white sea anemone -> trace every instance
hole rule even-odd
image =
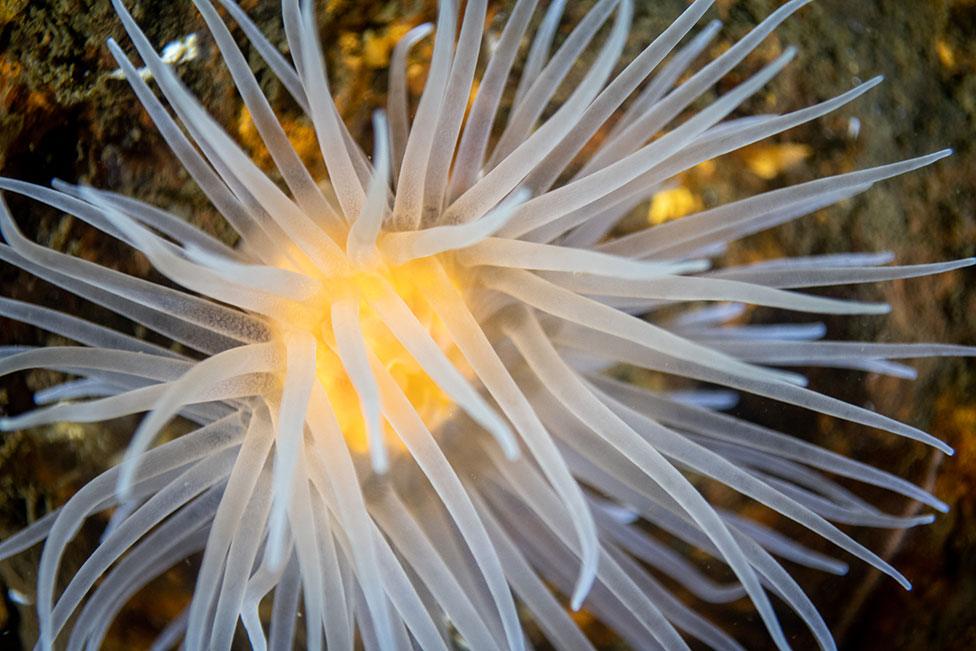
[[[711,270],[708,260],[730,242],[868,190],[872,184],[938,161],[948,151],[780,189],[624,236],[613,235],[617,222],[685,169],[832,112],[878,84],[875,78],[820,104],[780,115],[728,118],[791,60],[793,49],[687,118],[689,108],[807,0],[789,0],[732,47],[696,71],[693,63],[719,28],[711,23],[690,37],[712,0],[696,0],[620,72],[614,73],[628,36],[633,0],[598,0],[556,49],[552,47],[565,2],[552,0],[542,13],[516,83],[511,72],[539,2],[517,0],[488,59],[479,67],[487,0],[442,1],[436,25],[413,28],[394,49],[387,110],[375,114],[371,160],[352,139],[331,97],[311,0],[283,0],[282,15],[292,61],[285,60],[232,0],[219,1],[314,125],[329,180],[313,178],[291,144],[221,16],[209,0],[195,0],[282,181],[266,175],[204,110],[157,53],[119,0],[112,1],[149,75],[108,42],[123,74],[181,163],[240,238],[232,247],[158,208],[110,192],[56,182],[54,190],[4,178],[0,187],[61,209],[139,251],[177,287],[151,282],[37,245],[23,236],[5,207],[0,207],[0,258],[181,344],[167,348],[40,306],[0,298],[0,313],[66,337],[80,345],[2,351],[0,373],[52,368],[75,378],[37,394],[38,409],[2,419],[6,431],[62,421],[93,422],[147,411],[120,464],[93,480],[61,507],[0,544],[3,558],[45,541],[36,583],[41,648],[95,649],[129,598],[170,567],[195,554],[203,555],[191,604],[161,635],[157,648],[228,649],[240,622],[253,648],[289,649],[297,636],[308,649],[448,649],[459,636],[471,649],[524,649],[523,617],[530,616],[558,649],[592,649],[557,595],[593,613],[636,648],[687,649],[686,637],[720,649],[741,648],[735,640],[671,594],[662,574],[705,602],[751,599],[777,647],[789,647],[770,600],[775,596],[800,616],[823,649],[834,644],[817,610],[777,558],[839,574],[846,566],[747,518],[711,505],[690,479],[719,483],[784,515],[908,586],[899,572],[832,524],[909,528],[933,518],[886,515],[830,476],[858,480],[944,510],[943,502],[901,478],[803,441],[715,411],[736,391],[746,392],[880,429],[951,452],[945,444],[907,424],[804,388],[802,376],[773,367],[832,366],[899,375],[901,357],[971,354],[969,347],[821,341],[822,331],[794,325],[759,328],[725,325],[746,304],[825,314],[882,314],[888,306],[810,295],[795,289],[904,278],[956,269],[972,261],[890,267],[884,255],[849,253]],[[114,509],[102,541],[57,594],[62,553],[88,517]],[[615,380],[604,371],[621,363],[727,388],[680,393],[654,392]],[[736,580],[719,585],[652,534],[658,528],[727,565]],[[434,31],[433,53],[424,91],[412,111],[405,72],[410,49]],[[192,432],[155,446],[164,427],[177,416],[198,426]],[[581,58],[589,64],[559,104],[554,99]]]

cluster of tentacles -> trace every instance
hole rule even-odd
[[[108,45],[134,92],[183,166],[240,238],[232,247],[168,212],[107,191],[56,182],[53,189],[2,178],[0,188],[54,206],[142,253],[170,283],[152,282],[40,246],[22,235],[6,207],[0,208],[1,259],[180,344],[164,347],[46,307],[0,298],[0,313],[79,342],[77,346],[2,349],[0,374],[46,367],[71,378],[35,394],[39,409],[2,419],[6,431],[63,421],[94,422],[147,411],[119,464],[90,482],[63,506],[0,544],[2,558],[44,541],[36,591],[42,649],[64,636],[70,649],[98,649],[111,623],[132,596],[173,565],[200,553],[199,578],[189,607],[161,634],[157,648],[228,649],[240,621],[253,648],[290,648],[297,636],[308,649],[448,649],[457,635],[472,649],[524,649],[523,613],[560,649],[592,649],[558,595],[596,615],[636,648],[687,649],[686,637],[731,650],[740,644],[671,593],[675,584],[707,603],[750,598],[779,648],[789,647],[770,601],[775,596],[800,616],[823,649],[833,645],[827,626],[782,561],[842,574],[846,565],[705,499],[700,482],[717,482],[787,517],[908,586],[904,576],[835,526],[910,527],[932,518],[889,516],[859,497],[848,480],[879,486],[942,511],[945,504],[904,479],[798,439],[721,413],[741,391],[950,449],[907,424],[804,388],[804,376],[783,367],[827,366],[910,377],[900,358],[971,354],[969,347],[825,341],[822,325],[732,325],[747,304],[818,314],[882,314],[888,306],[823,297],[794,290],[913,277],[967,266],[971,261],[894,267],[886,254],[844,253],[713,269],[711,261],[733,240],[793,220],[944,157],[948,152],[804,183],[718,206],[660,226],[619,236],[614,226],[686,169],[832,112],[868,92],[878,78],[806,109],[745,118],[729,117],[791,61],[792,48],[696,112],[689,110],[805,1],[788,1],[752,31],[700,68],[696,62],[720,29],[714,22],[690,36],[712,2],[697,0],[621,70],[616,71],[630,30],[633,0],[601,0],[554,46],[566,2],[552,0],[536,21],[537,0],[518,0],[480,65],[487,0],[442,1],[436,25],[413,28],[392,52],[387,110],[375,115],[371,158],[354,142],[331,98],[312,1],[283,0],[289,61],[231,0],[219,2],[315,128],[329,180],[314,179],[290,143],[228,26],[210,0],[194,0],[275,165],[262,170],[205,110],[153,48],[120,0],[112,0],[148,75],[138,70],[115,42]],[[87,518],[111,511],[103,538],[59,594],[61,556]],[[696,391],[656,392],[614,379],[607,370],[623,364],[713,385]],[[423,92],[413,106],[405,73],[413,47],[434,31],[433,52]],[[678,553],[658,531],[705,552],[730,570],[721,583]],[[163,428],[177,416],[197,427],[168,441]]]

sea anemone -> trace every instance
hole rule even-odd
[[[487,0],[441,1],[436,24],[412,28],[392,51],[387,108],[374,114],[372,158],[352,139],[331,95],[312,0],[283,0],[282,16],[290,62],[231,0],[218,0],[314,127],[328,179],[315,178],[290,141],[224,20],[210,0],[194,0],[275,165],[274,176],[263,171],[202,107],[155,50],[120,0],[112,2],[146,69],[138,70],[116,42],[107,43],[123,74],[175,155],[239,238],[233,246],[156,207],[111,192],[55,181],[53,189],[2,178],[0,189],[49,204],[141,252],[170,283],[155,283],[40,246],[24,236],[0,203],[1,259],[160,334],[174,345],[160,345],[48,308],[0,297],[0,313],[65,337],[80,345],[3,349],[0,374],[43,367],[72,377],[35,395],[39,408],[1,420],[6,431],[65,421],[90,423],[146,411],[119,464],[91,481],[62,506],[0,544],[4,559],[44,541],[37,577],[38,646],[94,649],[130,598],[170,567],[199,554],[198,580],[188,608],[161,633],[156,648],[228,649],[240,623],[252,647],[404,649],[524,649],[528,617],[558,649],[593,649],[566,607],[587,609],[635,648],[687,649],[687,637],[716,648],[741,649],[739,643],[672,593],[674,584],[707,603],[750,598],[777,648],[789,647],[770,598],[793,609],[825,650],[835,645],[821,616],[779,559],[841,575],[846,565],[705,498],[702,487],[722,485],[798,523],[909,587],[897,570],[834,525],[906,528],[933,520],[929,514],[901,518],[878,510],[837,477],[881,487],[944,512],[942,501],[897,476],[791,436],[719,412],[741,391],[890,432],[951,452],[947,445],[914,427],[804,387],[804,377],[784,367],[823,366],[904,375],[900,358],[972,354],[962,346],[825,341],[818,327],[731,325],[746,304],[830,315],[883,314],[889,307],[793,291],[924,275],[967,266],[971,261],[892,267],[885,255],[854,253],[774,260],[715,270],[710,262],[728,243],[864,192],[873,184],[936,162],[948,151],[779,189],[627,234],[617,224],[686,169],[837,110],[880,83],[873,78],[830,100],[788,113],[730,117],[794,58],[792,48],[713,100],[702,98],[806,0],[790,0],[705,66],[693,65],[719,29],[715,22],[693,32],[712,0],[696,0],[619,72],[615,72],[629,34],[633,0],[599,0],[554,48],[565,1],[518,0],[480,68]],[[58,592],[62,556],[86,519],[112,512],[101,541]],[[713,386],[710,390],[656,391],[621,380],[621,364]],[[406,66],[412,49],[433,32],[433,49],[424,89],[412,110]],[[726,565],[735,579],[718,584],[655,534],[659,530]],[[195,427],[161,444],[164,428],[177,417]],[[513,72],[531,23],[535,27],[516,82]]]

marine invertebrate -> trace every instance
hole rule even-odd
[[[678,600],[641,563],[665,573],[706,601],[750,597],[779,648],[788,646],[769,599],[772,593],[796,611],[825,649],[833,643],[816,609],[774,556],[836,573],[844,566],[748,520],[712,507],[687,476],[704,476],[768,506],[906,584],[899,572],[832,524],[903,527],[930,521],[883,514],[820,471],[875,484],[942,510],[939,499],[881,470],[709,409],[714,394],[656,393],[615,381],[603,371],[620,362],[764,396],[950,450],[924,431],[804,388],[802,377],[775,367],[823,364],[897,373],[896,357],[969,353],[968,347],[821,342],[804,328],[719,327],[741,303],[826,314],[880,314],[887,307],[793,292],[801,288],[910,277],[969,265],[971,260],[897,268],[882,256],[850,254],[711,270],[707,261],[722,244],[859,193],[880,181],[936,161],[947,152],[785,188],[622,237],[609,235],[617,221],[683,169],[819,117],[861,96],[877,79],[815,106],[784,114],[727,119],[793,58],[792,50],[684,120],[681,115],[806,0],[788,1],[730,49],[679,82],[718,28],[712,23],[681,45],[712,3],[697,0],[615,76],[633,9],[630,0],[598,0],[555,51],[550,47],[565,3],[550,2],[534,35],[505,120],[498,109],[538,2],[518,0],[473,93],[487,2],[441,3],[428,78],[411,120],[405,76],[406,53],[432,29],[418,26],[393,53],[388,110],[375,116],[373,160],[353,142],[331,99],[311,1],[284,0],[283,19],[292,61],[284,59],[231,0],[220,1],[314,125],[329,180],[314,179],[291,146],[219,13],[209,0],[195,0],[281,177],[281,185],[261,171],[205,112],[153,49],[120,1],[118,14],[170,110],[115,43],[108,43],[123,73],[183,165],[241,238],[234,248],[149,205],[94,188],[57,183],[52,190],[4,178],[0,187],[59,207],[140,251],[179,289],[138,279],[38,246],[21,235],[11,215],[0,207],[1,257],[182,344],[178,352],[39,306],[2,299],[1,312],[69,337],[83,346],[4,351],[0,373],[41,366],[79,376],[38,396],[53,405],[2,420],[3,429],[146,412],[121,464],[95,479],[64,506],[0,545],[4,557],[46,540],[37,578],[42,648],[64,634],[72,648],[97,647],[116,613],[148,580],[193,553],[203,556],[190,608],[163,633],[161,647],[183,637],[188,648],[227,648],[240,621],[254,648],[279,648],[293,639],[299,620],[309,648],[349,648],[358,636],[367,648],[446,648],[454,632],[476,649],[523,648],[518,599],[557,647],[590,648],[549,585],[591,610],[637,647],[683,648],[683,633],[718,648],[737,648],[736,641]],[[56,596],[60,554],[87,516],[114,508],[105,538]],[[650,535],[639,522],[661,528],[727,564],[737,581],[717,586]],[[583,77],[549,116],[546,111],[580,54],[596,49]],[[199,425],[189,435],[152,447],[166,423],[178,416]],[[661,308],[720,301],[665,318]],[[267,632],[259,607],[273,603]]]

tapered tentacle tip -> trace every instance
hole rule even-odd
[[[374,474],[381,476],[386,475],[390,469],[390,465],[389,456],[384,452],[380,453],[371,453],[371,467]]]
[[[517,461],[521,456],[521,450],[517,442],[516,442],[513,437],[509,439],[505,439],[502,443],[502,450],[505,457],[510,461]]]
[[[584,560],[584,565],[575,585],[570,601],[570,606],[573,612],[577,612],[583,607],[583,603],[586,599],[590,592],[596,579],[597,574],[595,566],[591,569],[588,566],[587,562]],[[584,559],[587,558],[584,553]]]
[[[885,76],[879,74],[865,82],[864,86],[868,88],[872,88],[880,84],[885,80]]]
[[[885,563],[884,572],[893,579],[907,591],[911,591],[913,586],[911,582],[900,572],[889,564]]]
[[[585,596],[585,595],[574,594],[571,600],[570,607],[573,612],[577,612],[581,610]]]
[[[781,371],[779,374],[782,380],[787,383],[800,387],[804,387],[808,386],[809,382],[808,378],[802,374],[785,371]]]
[[[123,50],[116,40],[110,37],[106,42],[108,48],[113,57],[120,66],[125,62],[129,61],[128,60]]]

